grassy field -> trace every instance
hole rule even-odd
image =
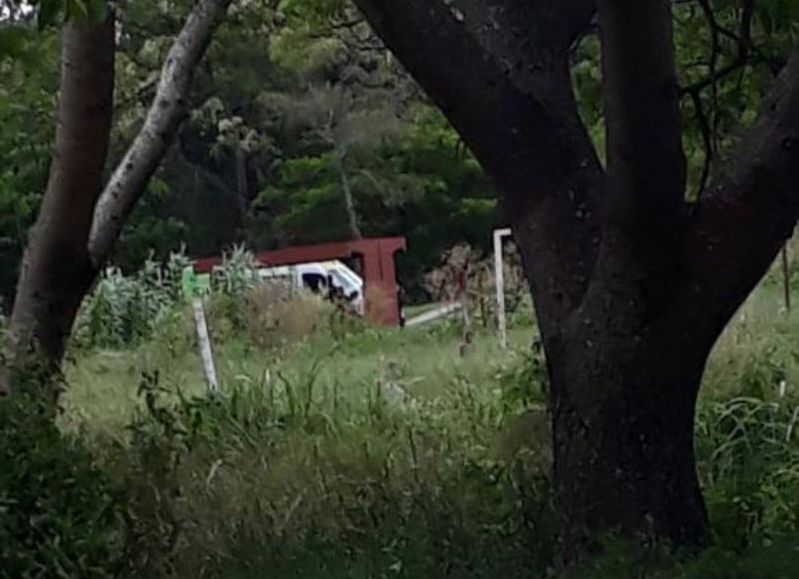
[[[501,372],[514,365],[532,344],[534,330],[530,327],[513,328],[509,334],[510,352],[501,352],[496,338],[487,331],[476,336],[471,355],[462,358],[459,351],[460,333],[456,327],[447,325],[426,329],[390,330],[366,330],[337,341],[325,333],[275,351],[262,351],[238,339],[215,342],[215,353],[222,390],[233,391],[243,388],[265,388],[268,382],[281,384],[281,377],[293,382],[313,380],[318,398],[331,397],[335,389],[343,399],[365,398],[382,381],[390,380],[398,383],[414,398],[431,399],[443,394],[444,387],[458,376],[465,376],[475,383],[491,386]],[[181,320],[180,335],[167,337],[144,345],[133,352],[99,351],[80,356],[67,370],[68,389],[65,399],[64,424],[79,424],[87,430],[109,433],[118,432],[131,419],[133,410],[141,405],[138,387],[144,373],[158,372],[161,386],[169,391],[189,396],[203,395],[205,387],[200,358],[191,336],[189,320]]]
[[[115,561],[115,576],[152,577],[299,578],[557,577],[748,578],[777,579],[799,576],[799,443],[794,432],[799,414],[798,311],[784,312],[777,284],[769,281],[752,296],[718,344],[709,365],[697,419],[697,460],[718,544],[696,559],[667,551],[607,543],[604,556],[580,567],[562,568],[556,511],[552,508],[548,480],[548,429],[541,391],[545,375],[542,358],[532,355],[535,329],[523,316],[512,321],[509,351],[501,352],[491,329],[480,330],[468,355],[461,357],[459,328],[452,324],[405,330],[332,329],[323,322],[318,332],[271,347],[256,346],[251,336],[211,319],[223,395],[207,398],[189,314],[181,311],[163,322],[151,339],[128,351],[72,351],[59,427],[71,441],[67,474],[47,471],[36,480],[57,480],[53,510],[75,514],[64,505],[105,497],[104,515],[61,527],[50,553],[68,576],[102,577]],[[63,459],[59,456],[37,467],[51,469]],[[79,468],[88,459],[90,478]],[[72,559],[70,549],[88,553]]]
[[[334,390],[348,399],[366,396],[381,381],[392,380],[401,384],[413,398],[430,399],[441,395],[445,385],[462,376],[489,389],[498,388],[497,379],[525,362],[537,333],[534,327],[523,322],[510,328],[508,351],[502,352],[491,327],[478,332],[470,355],[460,355],[460,332],[452,322],[443,322],[424,329],[388,330],[364,330],[336,340],[326,331],[278,349],[258,349],[244,337],[228,336],[215,342],[217,366],[223,390],[233,391],[243,388],[264,388],[267,382],[281,382],[280,375],[291,381],[314,379],[317,396],[330,397]],[[107,434],[119,432],[143,403],[138,391],[142,375],[157,372],[163,389],[190,397],[204,394],[205,381],[188,310],[164,328],[164,333],[133,351],[102,350],[78,354],[67,367],[68,390],[65,399],[64,425]],[[708,366],[703,393],[704,398],[717,399],[748,393],[770,398],[780,387],[775,383],[774,392],[757,390],[762,381],[756,373],[783,373],[787,387],[799,388],[799,348],[793,345],[799,337],[799,308],[787,313],[779,286],[772,284],[759,288],[744,305],[718,343]]]

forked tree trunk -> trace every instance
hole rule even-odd
[[[542,328],[550,361],[554,474],[561,507],[573,533],[583,526],[668,537],[681,544],[701,544],[709,538],[708,520],[695,469],[693,446],[694,411],[705,362],[717,337],[688,296],[691,279],[685,275],[680,250],[688,216],[685,206],[685,177],[673,52],[671,5],[659,0],[598,0],[607,138],[607,184],[604,194],[602,239],[590,283],[577,308],[557,325]]]
[[[574,538],[584,531],[621,531],[628,535],[648,533],[693,545],[706,543],[710,531],[695,469],[693,438],[695,404],[706,360],[724,326],[768,268],[796,224],[799,207],[799,53],[791,59],[741,146],[736,165],[692,207],[685,202],[685,171],[671,25],[671,3],[658,0],[462,0],[455,3],[421,0],[355,0],[378,34],[443,111],[499,187],[524,264],[546,350],[550,377],[555,488],[567,533]],[[576,108],[568,67],[570,49],[597,14],[601,31],[608,170],[604,171]]]

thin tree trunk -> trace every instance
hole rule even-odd
[[[338,161],[338,168],[345,204],[350,232],[352,239],[359,240],[363,238],[359,225],[359,221],[351,188],[349,179],[346,168],[346,153],[340,153]]]
[[[166,57],[155,97],[142,128],[109,181],[96,206],[89,242],[89,252],[93,263],[98,267],[103,264],[110,254],[126,219],[145,190],[150,178],[159,165],[185,115],[187,99],[194,70],[205,53],[215,31],[226,12],[231,0],[200,0],[193,9]]]
[[[45,360],[48,373],[57,372],[64,351],[65,343],[84,295],[96,277],[96,270],[91,263],[87,249],[93,207],[102,189],[102,174],[108,148],[113,106],[115,33],[114,18],[110,15],[103,23],[67,23],[62,31],[61,84],[55,145],[47,190],[23,260],[5,351],[7,357],[0,389],[9,393],[16,365],[32,350],[38,350]]]
[[[247,174],[247,158],[246,151],[242,148],[241,144],[237,144],[235,152],[235,162],[236,184],[240,217],[240,221],[243,222],[246,215],[249,202],[249,186]]]

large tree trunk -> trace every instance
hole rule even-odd
[[[730,178],[706,191],[693,207],[685,202],[685,178],[669,4],[660,0],[463,0],[453,3],[418,0],[355,0],[378,34],[443,111],[499,186],[534,298],[549,367],[555,488],[568,535],[579,536],[582,531],[620,530],[627,534],[653,533],[683,544],[703,544],[710,537],[707,516],[695,470],[693,438],[695,404],[707,357],[724,326],[768,268],[795,225],[799,209],[799,55],[792,59],[743,144]],[[577,111],[568,70],[570,47],[598,14],[602,39],[603,80],[607,133],[607,171],[603,170]]]
[[[37,349],[46,362],[48,372],[55,372],[64,352],[64,345],[83,297],[95,278],[96,272],[90,261],[87,246],[93,208],[102,188],[102,177],[111,128],[115,46],[113,18],[109,17],[104,23],[66,23],[62,33],[62,78],[57,120],[56,138],[48,187],[23,260],[6,346],[6,363],[2,388],[8,392],[15,365],[32,349]]]
[[[554,479],[559,503],[573,541],[583,530],[612,529],[631,535],[665,536],[680,544],[702,545],[710,539],[708,519],[696,472],[693,445],[694,412],[708,346],[689,339],[688,326],[670,323],[642,324],[642,332],[619,332],[619,325],[603,319],[599,328],[574,332],[548,350],[550,377]]]
[[[580,531],[614,530],[626,535],[647,535],[653,537],[667,537],[679,544],[702,545],[709,540],[708,519],[695,468],[692,430],[694,422],[694,400],[682,392],[687,384],[698,392],[700,374],[684,371],[685,376],[670,376],[676,382],[668,384],[663,376],[653,373],[664,368],[655,368],[625,381],[630,383],[614,392],[592,397],[588,402],[596,409],[583,415],[586,406],[573,400],[567,393],[597,386],[600,378],[587,375],[561,383],[560,373],[569,373],[567,368],[553,368],[554,387],[560,392],[554,399],[553,433],[554,451],[554,479],[563,516],[572,534],[570,543]],[[643,394],[653,382],[674,388],[647,395]],[[588,361],[578,356],[571,364],[583,364]]]
[[[590,284],[578,308],[556,328],[544,328],[550,358],[554,472],[559,499],[572,531],[580,526],[666,536],[680,543],[703,543],[710,537],[707,517],[696,474],[693,447],[694,410],[706,358],[718,335],[704,329],[690,299],[682,299],[686,281],[681,268],[680,240],[686,227],[684,158],[681,143],[677,87],[674,71],[670,5],[660,0],[599,0],[608,156],[608,182],[604,200],[603,237]]]

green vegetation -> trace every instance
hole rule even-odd
[[[495,219],[494,187],[448,123],[379,44],[362,20],[355,26],[354,7],[347,3],[286,3],[279,16],[263,2],[235,8],[214,39],[203,67],[196,72],[186,121],[121,238],[113,262],[128,274],[140,268],[153,253],[161,260],[184,244],[192,258],[218,255],[233,242],[242,241],[259,250],[350,239],[342,188],[341,156],[363,236],[404,235],[414,240],[398,264],[410,299],[425,299],[421,276],[435,265],[443,252],[461,240],[487,250],[487,233]],[[6,163],[0,172],[0,290],[6,311],[10,306],[26,232],[36,214],[47,179],[58,76],[58,45],[55,30],[15,37],[14,52],[4,51],[0,28],[0,155]],[[117,108],[109,164],[117,163],[138,130],[154,91],[154,81],[175,33],[193,2],[177,0],[163,3],[129,2],[118,15],[122,31],[117,56]]]
[[[508,2],[530,26],[499,10],[478,27],[479,2],[407,3],[416,24],[441,23],[440,45],[418,25],[380,32],[398,53],[389,53],[350,0],[235,1],[195,74],[184,120],[91,294],[73,316],[93,278],[83,238],[54,235],[38,283],[19,293],[32,299],[27,311],[56,323],[34,326],[30,335],[54,341],[47,370],[25,356],[29,341],[8,340],[0,363],[0,437],[0,579],[70,577],[347,579],[496,578],[782,579],[799,577],[799,284],[799,266],[794,258],[785,280],[775,268],[735,316],[712,352],[698,402],[694,454],[688,442],[693,422],[658,421],[663,405],[693,419],[694,370],[718,334],[707,330],[738,305],[795,224],[790,164],[779,160],[795,154],[791,102],[763,108],[780,72],[799,36],[797,0],[674,2],[674,56],[680,72],[660,68],[672,59],[654,58],[651,78],[676,79],[673,122],[660,124],[658,100],[627,99],[629,111],[607,112],[601,57],[613,68],[613,49],[602,56],[593,18],[561,24],[579,36],[542,42],[539,22],[561,20],[547,3]],[[84,147],[52,147],[56,115],[60,25],[105,14],[106,0],[0,1],[0,333],[2,338],[29,231],[48,185],[50,160]],[[454,319],[421,329],[377,330],[326,302],[276,286],[256,285],[251,255],[239,246],[209,280],[205,301],[221,385],[221,394],[207,394],[191,310],[182,293],[187,257],[217,254],[237,241],[262,249],[361,237],[404,234],[411,242],[397,264],[411,315],[429,311],[429,300],[471,299],[473,327]],[[113,129],[106,167],[115,167],[143,123],[166,53],[195,0],[117,2],[116,52]],[[670,133],[684,144],[686,181],[671,189],[679,227],[660,227],[672,216],[637,212],[637,197],[657,174],[630,164],[631,182],[644,178],[629,199],[632,238],[616,240],[625,179],[612,164],[627,154],[614,127],[653,125],[644,145]],[[546,364],[518,255],[508,260],[509,348],[502,351],[493,332],[492,270],[485,258],[493,226],[508,222],[509,209],[541,315],[551,366]],[[706,549],[684,551],[656,537],[679,537],[684,528],[662,526],[688,502],[695,522],[705,514],[686,482],[695,460],[711,520],[713,541]],[[566,512],[586,496],[589,507],[607,497],[611,521],[637,521],[623,536],[580,536],[585,519]],[[665,12],[653,2],[635,41],[646,62],[646,31],[672,39]],[[771,128],[737,159],[729,159],[762,110]],[[404,1],[358,0],[374,24]],[[683,171],[682,152],[639,165],[659,168],[667,178]],[[52,217],[83,223],[58,203],[37,234],[47,240]],[[568,53],[574,86],[549,68]],[[557,445],[549,433],[549,401],[559,404]],[[90,188],[64,186],[65,199],[95,199]],[[580,118],[558,108],[573,87]],[[564,500],[570,483],[561,473],[574,473],[584,491]],[[436,98],[440,111],[399,62],[399,57]],[[785,307],[782,283],[793,283],[794,310]],[[647,257],[649,229],[663,252]],[[75,319],[63,366],[60,344]],[[714,190],[729,188],[731,202],[719,203]],[[551,454],[558,453],[560,480],[552,475]],[[48,389],[58,368],[63,392]],[[62,89],[76,68],[67,57]],[[753,254],[730,242],[752,239]],[[472,61],[454,67],[464,46]],[[486,173],[464,143],[466,139],[486,165]],[[487,173],[499,178],[503,203]],[[79,251],[70,265],[70,240]]]
[[[362,233],[366,236],[405,234],[412,242],[400,261],[400,273],[413,302],[426,299],[421,276],[433,267],[443,252],[461,240],[486,251],[491,226],[502,219],[495,206],[495,187],[453,129],[373,35],[349,2],[299,2],[284,3],[278,12],[254,2],[237,8],[212,42],[206,65],[197,71],[190,103],[190,114],[121,239],[113,261],[127,273],[141,267],[153,250],[162,259],[185,242],[191,256],[219,255],[230,243],[244,240],[257,250],[350,238],[337,157],[345,146],[346,167]],[[0,36],[0,154],[5,162],[0,174],[0,290],[8,310],[27,228],[31,225],[46,183],[57,80],[58,44],[53,30],[36,35],[19,33],[7,47]],[[171,40],[191,2],[177,0],[162,3],[128,2],[119,17],[123,29],[117,56],[118,123],[112,136],[111,165],[118,161],[138,129],[154,89],[153,82]],[[759,1],[753,36],[757,49],[750,76],[731,75],[698,99],[719,140],[711,150],[714,160],[727,155],[741,129],[750,124],[771,81],[773,69],[794,41],[794,3],[786,0]],[[605,150],[598,40],[589,35],[574,55],[573,77],[583,117],[600,151]],[[680,13],[676,23],[678,57],[686,87],[706,77],[709,60],[707,22],[693,6]],[[707,152],[694,100],[683,99],[691,196],[697,195]],[[735,29],[739,11],[734,4],[719,3],[717,18],[729,30]],[[736,59],[738,44],[722,35],[718,66]],[[329,123],[334,111],[338,124]]]
[[[253,301],[212,298],[209,311],[223,393],[216,399],[207,398],[189,310],[179,304],[160,320],[150,336],[122,349],[101,349],[75,343],[66,372],[67,386],[56,430],[30,399],[3,407],[0,452],[9,468],[0,473],[0,577],[46,577],[55,568],[64,576],[348,578],[397,577],[788,578],[799,572],[795,538],[799,527],[799,364],[793,339],[799,328],[799,312],[784,313],[776,279],[769,278],[742,310],[714,353],[700,404],[697,455],[716,535],[716,545],[696,559],[654,544],[645,547],[603,540],[603,556],[566,568],[556,512],[552,508],[547,473],[549,443],[543,393],[545,371],[533,340],[534,329],[522,312],[512,320],[510,351],[501,353],[491,332],[479,332],[470,356],[459,354],[460,330],[454,322],[419,330],[380,331],[340,325],[329,308],[301,298],[274,316],[282,339],[264,340],[242,326],[241,310],[252,316]],[[274,296],[260,306],[274,308]]]

